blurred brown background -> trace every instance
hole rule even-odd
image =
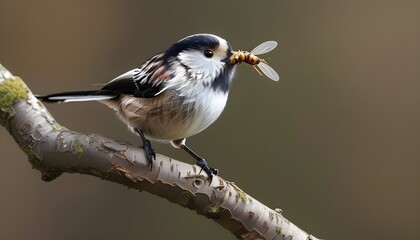
[[[220,170],[222,176],[235,182],[247,192],[269,206],[282,208],[286,217],[299,226],[318,237],[328,239],[419,239],[419,161],[420,5],[419,1],[190,1],[7,1],[0,0],[0,63],[25,80],[34,93],[39,93],[94,88],[93,84],[105,82],[126,71],[139,65],[177,40],[191,34],[205,32],[217,34],[228,40],[235,49],[250,49],[266,40],[277,40],[280,46],[266,57],[282,78],[279,83],[257,75],[247,64],[239,67],[227,107],[221,118],[206,131],[189,139],[189,144]],[[32,169],[25,156],[5,130],[0,127],[0,239],[233,239],[229,233],[211,221],[148,193],[142,193],[88,176],[66,174],[51,183],[41,181],[39,172]],[[97,103],[47,105],[59,122],[72,130],[98,134],[139,145],[139,140],[127,130],[110,109]],[[154,144],[158,152],[193,163],[193,159],[168,145]]]

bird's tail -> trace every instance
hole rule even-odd
[[[105,90],[90,90],[86,91],[75,91],[55,93],[46,95],[35,95],[38,99],[45,102],[49,102],[53,103],[58,102],[75,102],[90,101],[94,101],[109,100],[117,98],[119,94],[111,91]]]

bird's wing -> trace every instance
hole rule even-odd
[[[136,97],[145,98],[149,98],[157,96],[165,90],[165,85],[167,81],[174,77],[174,73],[171,62],[164,60],[162,54],[159,54],[153,57],[139,68],[134,69],[127,72],[119,76],[108,83],[101,90],[110,90],[119,93],[123,94],[132,95]]]

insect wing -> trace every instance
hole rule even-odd
[[[272,51],[277,46],[277,42],[275,41],[267,41],[265,42],[264,42],[259,45],[252,50],[251,53],[257,55],[266,53]]]
[[[263,62],[260,62],[258,65],[259,69],[269,78],[274,81],[278,81],[280,78],[276,71],[271,67],[267,64]]]

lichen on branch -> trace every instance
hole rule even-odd
[[[7,124],[7,120],[14,115],[13,105],[18,102],[22,100],[26,100],[28,97],[28,92],[22,79],[18,77],[15,77],[9,74],[7,74],[0,70],[0,74],[4,77],[0,79],[0,122],[3,126]]]

